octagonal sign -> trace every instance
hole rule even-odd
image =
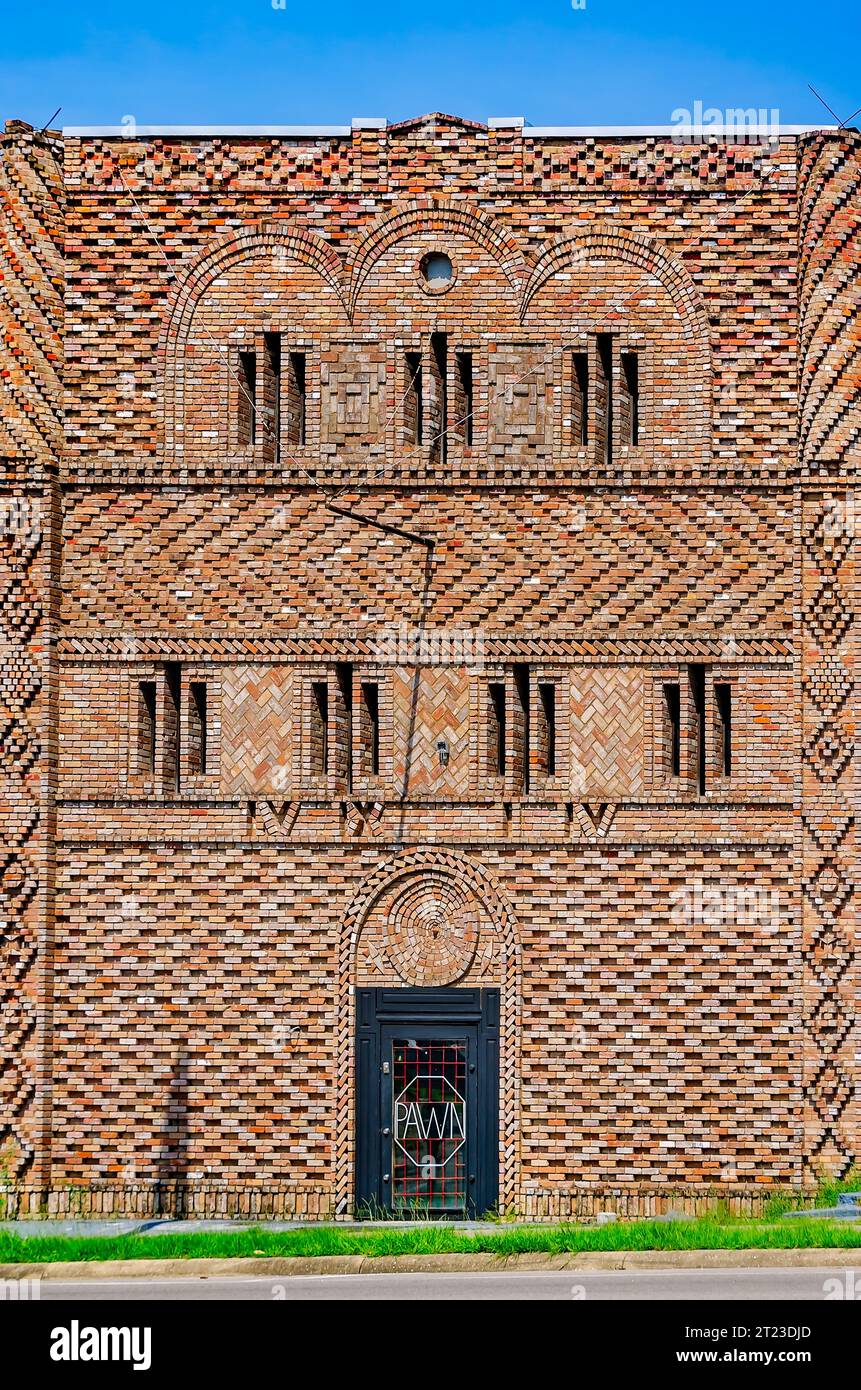
[[[418,1168],[427,1160],[429,1145],[438,1156],[437,1165],[444,1168],[465,1143],[466,1102],[448,1078],[442,1075],[425,1073],[414,1076],[393,1101],[393,1139],[411,1165]]]

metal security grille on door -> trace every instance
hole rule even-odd
[[[493,1209],[498,1197],[499,1152],[499,990],[434,987],[359,989],[356,994],[356,1168],[355,1211],[369,1218],[382,1211],[401,1217],[459,1218],[475,1216]]]
[[[392,1040],[392,1207],[452,1214],[465,1211],[468,1198],[466,1162],[467,1118],[466,1080],[467,1074],[467,1046],[465,1041],[445,1039],[416,1040],[396,1039]]]

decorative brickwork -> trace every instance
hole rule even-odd
[[[800,169],[799,267],[801,279],[799,341],[801,353],[799,450],[803,469],[812,476],[857,478],[861,439],[858,398],[861,375],[861,331],[858,324],[858,276],[861,269],[861,136],[855,131],[837,135],[809,137],[803,142]]]
[[[521,956],[518,925],[506,893],[494,875],[479,863],[449,849],[416,850],[380,864],[360,887],[345,916],[340,939],[338,1016],[337,1213],[349,1209],[353,1158],[353,1081],[354,991],[358,985],[388,983],[432,983],[422,977],[428,969],[438,985],[456,979],[464,985],[500,984],[502,996],[500,1051],[500,1201],[506,1209],[516,1202],[522,1136],[520,1111],[521,977]],[[428,919],[432,941],[435,928],[439,944],[427,949]],[[382,918],[382,941],[375,948],[372,937],[380,935]],[[425,919],[416,936],[416,915]]]
[[[845,523],[853,495],[807,498],[803,513],[803,579],[806,598],[802,616],[805,703],[803,725],[804,851],[803,872],[806,1062],[805,1156],[811,1170],[848,1171],[858,1155],[857,1090],[854,1080],[857,990],[857,959],[854,946],[855,820],[853,795],[855,743],[852,589],[854,536]],[[841,519],[832,531],[835,515]]]
[[[813,136],[803,142],[800,177],[799,259],[801,276],[799,337],[802,346],[799,459],[806,484],[801,505],[802,585],[801,627],[803,683],[803,896],[805,1015],[805,1159],[810,1171],[847,1172],[860,1157],[857,1071],[859,970],[856,939],[857,671],[857,552],[858,470],[861,463],[861,345],[857,309],[861,254],[861,141],[856,131],[831,137]],[[829,479],[845,479],[853,488],[829,486]]]
[[[15,126],[0,138],[0,342],[3,401],[0,441],[0,813],[3,823],[0,856],[0,1182],[45,1183],[50,1129],[50,1060],[51,922],[53,895],[54,681],[51,627],[55,602],[55,484],[61,439],[59,371],[62,357],[62,221],[61,152],[55,139],[38,138]]]
[[[8,1209],[24,1212],[348,1216],[354,1201],[356,990],[499,991],[499,1203],[530,1218],[702,1210],[717,1198],[752,1213],[778,1188],[849,1170],[858,1157],[855,807],[857,582],[854,566],[859,451],[859,135],[844,130],[740,146],[640,137],[546,136],[439,115],[338,136],[62,139],[12,124],[0,141],[0,804],[0,1179]]]
[[[477,909],[464,890],[456,881],[435,883],[425,881],[405,890],[390,909],[386,927],[386,952],[389,963],[402,980],[411,985],[447,985],[461,979],[469,968],[475,955],[478,937]]]
[[[304,487],[281,497],[268,491],[136,490],[113,493],[100,489],[66,492],[65,536],[81,583],[63,591],[65,631],[89,643],[102,632],[136,630],[142,609],[146,630],[208,632],[218,622],[217,643],[253,625],[262,638],[297,627],[324,641],[333,623],[352,630],[360,613],[371,643],[382,627],[415,620],[420,597],[427,625],[538,633],[546,643],[587,631],[598,641],[620,631],[632,642],[655,633],[728,639],[737,625],[741,642],[752,627],[760,640],[778,641],[793,630],[792,516],[785,496],[697,494],[495,492],[394,491],[382,486],[362,498],[360,513],[395,529],[390,533],[330,511],[320,493]],[[426,555],[401,532],[419,531],[433,517],[434,563],[426,579]],[[126,571],[136,574],[133,591],[124,581]],[[732,583],[742,570],[744,585]]]

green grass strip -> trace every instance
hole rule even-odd
[[[832,1248],[861,1248],[861,1226],[829,1220],[792,1220],[773,1225],[755,1221],[727,1223],[705,1218],[671,1223],[643,1221],[602,1226],[502,1227],[491,1233],[466,1234],[455,1227],[399,1228],[395,1225],[365,1230],[310,1227],[299,1231],[275,1232],[260,1227],[244,1231],[195,1234],[129,1235],[114,1237],[22,1237],[0,1232],[0,1263],[235,1257],[315,1257],[333,1255],[391,1256],[395,1255],[490,1252],[501,1256],[526,1252],[565,1253],[600,1251]]]

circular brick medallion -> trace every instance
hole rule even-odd
[[[418,986],[434,986],[454,983],[467,972],[475,956],[480,931],[480,908],[474,897],[465,889],[449,878],[423,878],[404,891],[391,906],[385,930],[385,940],[388,959],[395,972],[407,983]]]

